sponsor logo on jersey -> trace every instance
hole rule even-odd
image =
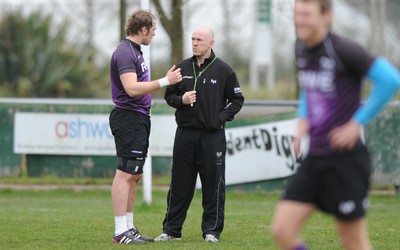
[[[318,90],[319,90],[324,93],[332,93],[335,91],[334,78],[334,72],[330,71],[326,71],[306,70],[302,70],[298,72],[298,77],[301,87],[305,89]]]
[[[299,58],[297,61],[297,64],[300,69],[298,75],[299,82],[302,88],[312,90],[318,90],[324,93],[330,94],[335,92],[335,86],[334,81],[336,64],[334,59],[327,57],[320,57],[319,62],[319,70],[313,69],[306,69],[307,64],[307,60],[303,58]]]
[[[148,69],[145,63],[143,63],[145,62],[141,63],[141,67],[143,73],[144,72],[148,71]]]
[[[325,70],[331,70],[335,69],[336,64],[334,59],[327,57],[321,57],[319,60],[320,67]]]

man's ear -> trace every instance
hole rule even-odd
[[[324,19],[327,25],[328,24],[330,26],[332,25],[333,19],[333,12],[331,11],[326,11],[324,14]]]
[[[213,38],[210,42],[210,46],[212,47],[213,45],[214,47],[215,41]]]
[[[141,30],[142,35],[146,36],[147,35],[149,31],[148,31],[147,27],[142,27]]]

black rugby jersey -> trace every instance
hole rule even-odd
[[[301,88],[306,93],[307,112],[310,128],[309,132],[310,138],[310,144],[309,153],[313,155],[324,155],[329,154],[331,150],[327,135],[334,128],[344,124],[351,119],[353,115],[360,106],[362,81],[369,69],[375,59],[360,46],[356,43],[332,33],[329,33],[323,42],[313,47],[308,47],[301,41],[296,42],[296,61],[298,72],[298,81]]]

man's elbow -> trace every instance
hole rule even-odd
[[[143,93],[140,93],[140,91],[134,89],[130,89],[126,91],[130,98],[131,97],[137,97],[143,95]]]

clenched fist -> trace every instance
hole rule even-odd
[[[188,105],[189,105],[189,104],[193,106],[193,103],[197,102],[196,101],[196,91],[190,91],[186,92],[182,97],[182,100],[183,104]]]

